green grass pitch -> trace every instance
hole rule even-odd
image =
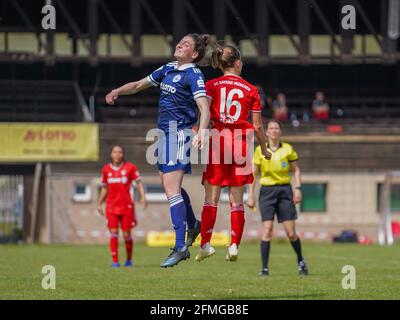
[[[257,274],[260,268],[259,244],[243,244],[240,249],[239,259],[236,263],[224,261],[226,248],[218,246],[216,255],[200,263],[194,260],[198,248],[191,248],[191,259],[183,262],[173,268],[162,269],[158,266],[160,262],[169,252],[168,248],[150,248],[139,243],[134,249],[134,260],[135,266],[131,269],[110,269],[110,257],[107,246],[39,245],[0,245],[0,299],[400,299],[400,248],[398,244],[392,247],[366,246],[347,244],[327,244],[303,243],[303,250],[310,269],[310,275],[301,279],[297,274],[297,267],[294,253],[288,243],[273,242],[270,259],[270,277],[260,279]],[[56,269],[56,290],[45,290],[41,288],[42,275],[41,270],[43,265],[53,265]],[[356,269],[356,289],[344,290],[341,285],[344,276],[341,272],[343,265],[353,265]],[[124,248],[120,243],[120,261],[124,260]]]

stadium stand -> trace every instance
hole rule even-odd
[[[130,122],[140,119],[141,122],[145,121],[146,122],[151,121],[151,119],[156,119],[158,112],[158,100],[159,96],[158,89],[150,89],[138,95],[128,96],[121,96],[118,101],[117,105],[113,107],[107,107],[105,103],[105,96],[112,88],[98,88],[96,91],[96,95],[95,102],[97,107],[96,109],[95,118],[97,122],[113,123]],[[83,89],[84,93],[90,91]]]
[[[340,123],[344,118],[353,125],[358,123],[365,124],[383,124],[382,127],[386,124],[390,125],[391,122],[400,120],[400,96],[392,90],[374,89],[362,89],[324,88],[306,89],[286,88],[282,89],[274,88],[268,91],[274,98],[278,92],[284,92],[286,96],[290,114],[299,120],[303,120],[303,115],[307,113],[311,118],[311,108],[314,92],[318,90],[323,91],[331,108],[330,111],[330,119],[335,120],[331,123]],[[158,96],[157,90],[154,89],[140,95],[127,97],[122,97],[114,108],[106,107],[104,99],[105,94],[111,90],[111,88],[102,88],[96,98],[97,109],[96,116],[97,121],[102,122],[133,122],[137,119],[144,120],[147,118],[156,118],[157,114]],[[265,110],[265,116],[270,117],[272,113],[268,110]]]
[[[4,122],[6,121],[21,122],[25,121],[36,122],[71,122],[90,121],[91,117],[88,108],[77,83],[72,81],[46,81],[14,80],[2,80],[0,83],[0,121]]]
[[[384,171],[400,169],[399,157],[400,145],[400,72],[398,44],[386,35],[388,24],[388,1],[356,1],[365,12],[355,32],[342,32],[339,27],[341,1],[312,1],[319,4],[310,6],[308,0],[299,0],[295,7],[292,0],[171,1],[141,0],[97,1],[53,1],[57,12],[57,30],[41,30],[43,1],[20,1],[8,0],[1,4],[0,35],[0,123],[24,122],[65,123],[94,122],[99,123],[99,161],[75,162],[2,162],[0,172],[6,181],[16,181],[13,176],[23,180],[23,196],[14,187],[13,192],[24,200],[24,223],[29,227],[33,207],[41,214],[43,226],[52,221],[63,228],[62,241],[69,241],[66,226],[75,209],[79,222],[85,217],[81,212],[94,212],[101,167],[109,160],[110,147],[115,144],[123,144],[128,159],[136,164],[149,183],[158,186],[157,167],[146,161],[145,154],[151,142],[144,139],[149,130],[157,126],[159,89],[153,88],[136,95],[120,97],[115,106],[106,106],[104,98],[110,90],[127,82],[141,79],[171,59],[175,44],[185,34],[191,32],[207,33],[238,45],[242,51],[245,64],[242,75],[251,82],[259,84],[274,99],[279,91],[286,95],[289,112],[288,120],[283,125],[283,140],[292,143],[298,152],[302,171],[308,184],[327,183],[327,208],[325,214],[312,213],[303,230],[336,232],[350,224],[376,232],[377,208],[374,202],[366,203],[365,199],[374,199]],[[316,91],[323,91],[330,106],[329,120],[323,122],[312,119],[311,105]],[[76,185],[84,184],[93,189],[89,203],[75,203],[71,195]],[[29,229],[22,238],[50,242],[55,239],[46,236],[45,228]],[[204,165],[193,165],[193,192],[201,196],[202,188],[198,180]],[[220,71],[203,67],[206,80],[220,76]],[[153,227],[152,215],[144,215],[141,224]],[[271,109],[264,109],[265,121],[271,118]],[[161,206],[151,211],[168,212],[168,206]],[[93,216],[87,215],[91,220],[87,232],[92,231]],[[201,206],[203,198],[192,202]],[[326,216],[327,226],[320,227]],[[184,11],[178,4],[185,2]]]

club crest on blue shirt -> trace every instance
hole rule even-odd
[[[172,81],[175,83],[179,81],[180,81],[181,77],[181,75],[176,75],[173,79]]]

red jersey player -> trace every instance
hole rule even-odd
[[[229,193],[231,209],[231,242],[226,257],[226,261],[236,261],[238,256],[238,249],[241,239],[245,222],[243,201],[244,185],[252,183],[253,179],[251,160],[252,155],[247,150],[254,140],[250,139],[255,134],[261,146],[263,155],[269,160],[271,156],[266,147],[266,139],[262,122],[259,94],[257,88],[240,77],[242,66],[240,52],[236,47],[229,45],[217,46],[212,55],[212,66],[220,69],[224,75],[218,78],[211,80],[206,83],[207,96],[211,99],[210,114],[213,127],[210,139],[209,162],[203,175],[202,180],[205,190],[205,201],[202,212],[201,235],[201,245],[196,260],[200,261],[214,254],[216,250],[209,244],[216,218],[217,206],[220,195],[221,187],[229,186]],[[252,111],[252,124],[248,122],[250,111]]]
[[[100,194],[98,202],[98,210],[101,215],[104,215],[102,204],[106,199],[106,206],[105,210],[107,222],[107,226],[110,232],[110,248],[113,261],[112,267],[119,267],[118,254],[118,231],[120,225],[121,227],[125,241],[127,256],[125,267],[132,267],[132,256],[133,242],[131,233],[131,229],[136,226],[135,207],[130,192],[132,182],[135,181],[140,193],[140,202],[147,206],[143,184],[138,171],[135,165],[124,160],[124,147],[117,145],[112,147],[111,154],[111,162],[103,167],[102,172],[102,181],[103,185]]]

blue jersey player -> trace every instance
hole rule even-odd
[[[147,77],[135,82],[128,83],[110,92],[106,97],[106,102],[112,106],[119,96],[133,94],[153,86],[159,86],[161,91],[159,103],[158,130],[159,129],[157,154],[158,158],[158,168],[162,184],[169,202],[171,218],[176,236],[175,245],[171,253],[159,266],[164,267],[171,267],[190,257],[188,248],[193,243],[200,232],[200,222],[196,220],[189,198],[185,190],[181,187],[184,174],[191,172],[190,161],[190,141],[197,148],[202,149],[205,141],[205,131],[208,127],[210,118],[209,103],[206,97],[205,81],[202,73],[195,64],[204,58],[209,36],[192,33],[182,38],[176,46],[174,55],[176,61],[161,66]],[[197,121],[196,105],[200,111],[199,133],[191,140],[191,128]],[[186,226],[188,235],[185,242]]]

